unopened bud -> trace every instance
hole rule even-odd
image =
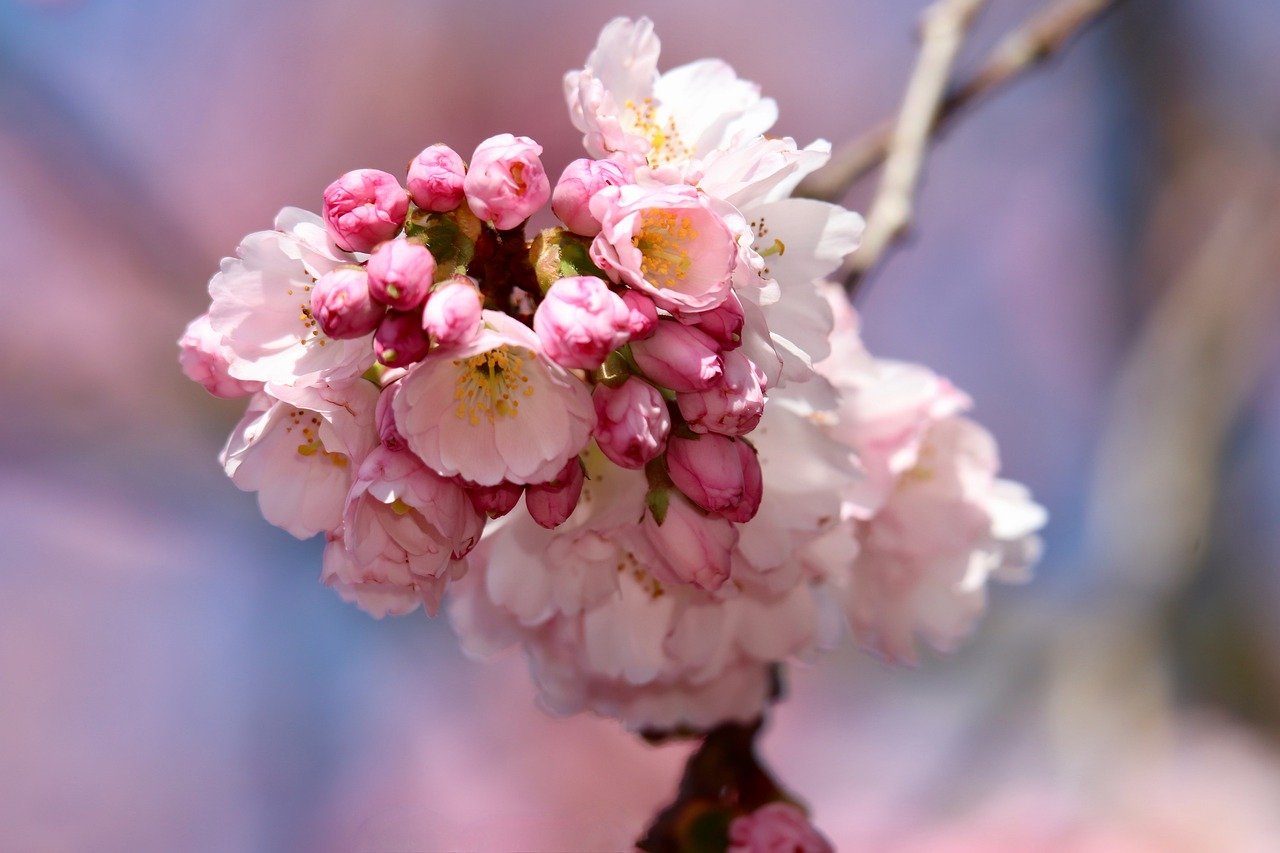
[[[671,422],[666,402],[658,391],[642,379],[631,377],[614,389],[604,384],[597,385],[593,393],[593,403],[598,418],[594,433],[597,444],[606,457],[622,468],[640,469],[664,451],[671,428]]]
[[[523,485],[503,481],[493,486],[482,486],[467,482],[462,483],[475,509],[493,520],[506,515],[516,506],[525,490]]]
[[[405,224],[408,208],[408,196],[394,177],[386,172],[373,169],[361,169],[348,172],[328,186],[324,193],[323,216],[329,235],[340,248],[354,252],[370,252],[380,243],[395,236]]]
[[[550,198],[550,184],[539,157],[543,148],[528,137],[501,134],[483,141],[474,152],[470,168],[464,179],[464,190],[469,207],[475,215],[499,230],[509,230],[519,225]]]
[[[667,448],[667,468],[672,481],[683,494],[703,509],[739,523],[749,521],[758,511],[762,495],[762,473],[755,451],[746,441],[714,434],[707,434],[695,439],[672,437]]]
[[[380,362],[389,367],[403,367],[418,361],[426,355],[430,345],[428,337],[422,327],[422,315],[420,311],[403,312],[389,311],[379,325],[374,335],[373,343],[375,354]]]
[[[696,328],[685,326],[673,320],[659,321],[653,335],[647,339],[630,343],[632,355],[640,370],[657,385],[679,392],[696,392],[710,388],[721,378],[723,367],[717,345],[713,339]]]
[[[457,275],[439,284],[429,297],[423,312],[423,328],[441,346],[461,345],[471,341],[480,333],[482,318],[483,298],[474,281],[467,276]]]
[[[449,145],[435,144],[423,150],[410,164],[406,181],[409,194],[417,207],[434,212],[444,212],[454,210],[460,206],[464,198],[463,184],[466,167],[461,157]]]
[[[590,199],[604,186],[619,186],[630,183],[633,179],[630,167],[610,160],[579,159],[570,163],[561,175],[552,194],[552,210],[571,232],[592,238],[601,231],[600,220],[590,212]]]
[[[547,357],[565,367],[593,370],[601,365],[610,352],[626,342],[629,311],[622,299],[611,291],[602,279],[589,276],[575,276],[558,280],[551,287],[534,315],[533,325]]]
[[[535,522],[545,528],[552,529],[564,523],[570,516],[577,505],[583,487],[584,477],[581,462],[575,457],[567,462],[565,466],[552,481],[528,486],[525,493],[526,508]]]
[[[383,243],[372,254],[366,266],[369,277],[369,292],[374,299],[397,311],[409,311],[421,305],[426,299],[432,285],[436,269],[436,260],[425,246],[402,238]]]
[[[323,334],[334,339],[355,339],[366,335],[375,330],[385,314],[384,307],[373,300],[370,293],[369,278],[365,270],[352,266],[344,266],[330,271],[317,280],[311,291],[311,311]]]

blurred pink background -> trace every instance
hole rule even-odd
[[[625,849],[674,790],[687,746],[648,747],[606,720],[544,716],[517,656],[486,665],[464,660],[443,620],[371,621],[318,583],[320,546],[271,529],[214,460],[241,407],[208,397],[178,371],[175,338],[207,302],[204,283],[245,232],[266,228],[281,205],[317,208],[322,187],[350,167],[398,169],[424,145],[443,140],[465,153],[490,134],[510,131],[538,138],[553,176],[580,151],[560,96],[561,73],[582,63],[601,25],[614,14],[652,15],[664,44],[663,68],[714,54],[780,102],[778,133],[843,142],[896,108],[914,55],[913,29],[923,1],[490,3],[200,0],[0,1],[0,227],[8,253],[0,290],[0,849],[13,850]],[[1051,512],[1047,556],[1031,586],[994,590],[989,615],[965,650],[912,671],[889,670],[850,649],[793,672],[790,694],[763,741],[767,758],[841,850],[1264,850],[1280,848],[1280,489],[1280,213],[1280,6],[1272,0],[1133,0],[1052,65],[960,119],[930,158],[913,236],[859,296],[868,343],[877,354],[923,361],[967,390],[1002,447],[1005,475],[1026,482]],[[1038,2],[1003,0],[986,11],[962,56],[962,69]],[[863,210],[875,181],[857,187],[849,204]]]

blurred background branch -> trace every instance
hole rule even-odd
[[[925,13],[922,29],[922,50],[898,118],[884,120],[834,153],[830,163],[803,181],[795,194],[833,202],[843,199],[859,179],[885,163],[885,173],[869,214],[867,230],[862,247],[854,254],[845,276],[846,288],[852,293],[866,272],[872,268],[909,225],[912,200],[923,164],[925,144],[963,110],[1047,61],[1122,0],[1057,0],[1000,39],[986,55],[975,73],[946,88],[950,72],[971,20],[984,3],[942,1],[931,6]]]

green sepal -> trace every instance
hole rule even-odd
[[[653,488],[646,494],[646,504],[656,523],[661,526],[665,520],[669,506],[670,498],[669,490],[665,488]]]
[[[405,227],[406,238],[427,247],[435,258],[437,266],[435,278],[437,282],[456,274],[465,274],[475,255],[475,245],[484,224],[470,210],[467,206],[463,205],[456,210],[442,213],[428,211],[412,206]]]

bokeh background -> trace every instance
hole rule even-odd
[[[320,547],[269,527],[214,461],[240,406],[208,397],[177,370],[175,338],[207,302],[204,285],[221,257],[287,203],[318,209],[320,190],[339,173],[363,165],[396,171],[425,144],[444,140],[466,154],[482,138],[505,130],[538,138],[553,175],[580,150],[560,97],[560,74],[580,64],[610,16],[650,14],[664,43],[663,67],[719,55],[780,102],[779,133],[843,142],[895,109],[912,62],[920,0],[478,3],[417,0],[0,0],[0,601],[0,848],[8,850],[197,850],[624,849],[673,790],[687,747],[647,747],[604,719],[552,719],[537,709],[519,656],[484,665],[464,659],[443,620],[372,621],[318,584]],[[1280,850],[1280,447],[1280,5],[1273,0],[1132,0],[1056,62],[960,119],[932,152],[913,235],[859,294],[868,342],[877,354],[923,361],[968,390],[1002,447],[1005,475],[1026,482],[1051,512],[1046,560],[1029,586],[993,590],[988,617],[965,649],[907,672],[884,667],[849,648],[793,672],[790,695],[764,739],[766,757],[842,850]],[[972,35],[961,70],[1041,0],[994,0]],[[856,187],[849,204],[864,210],[875,179]]]

